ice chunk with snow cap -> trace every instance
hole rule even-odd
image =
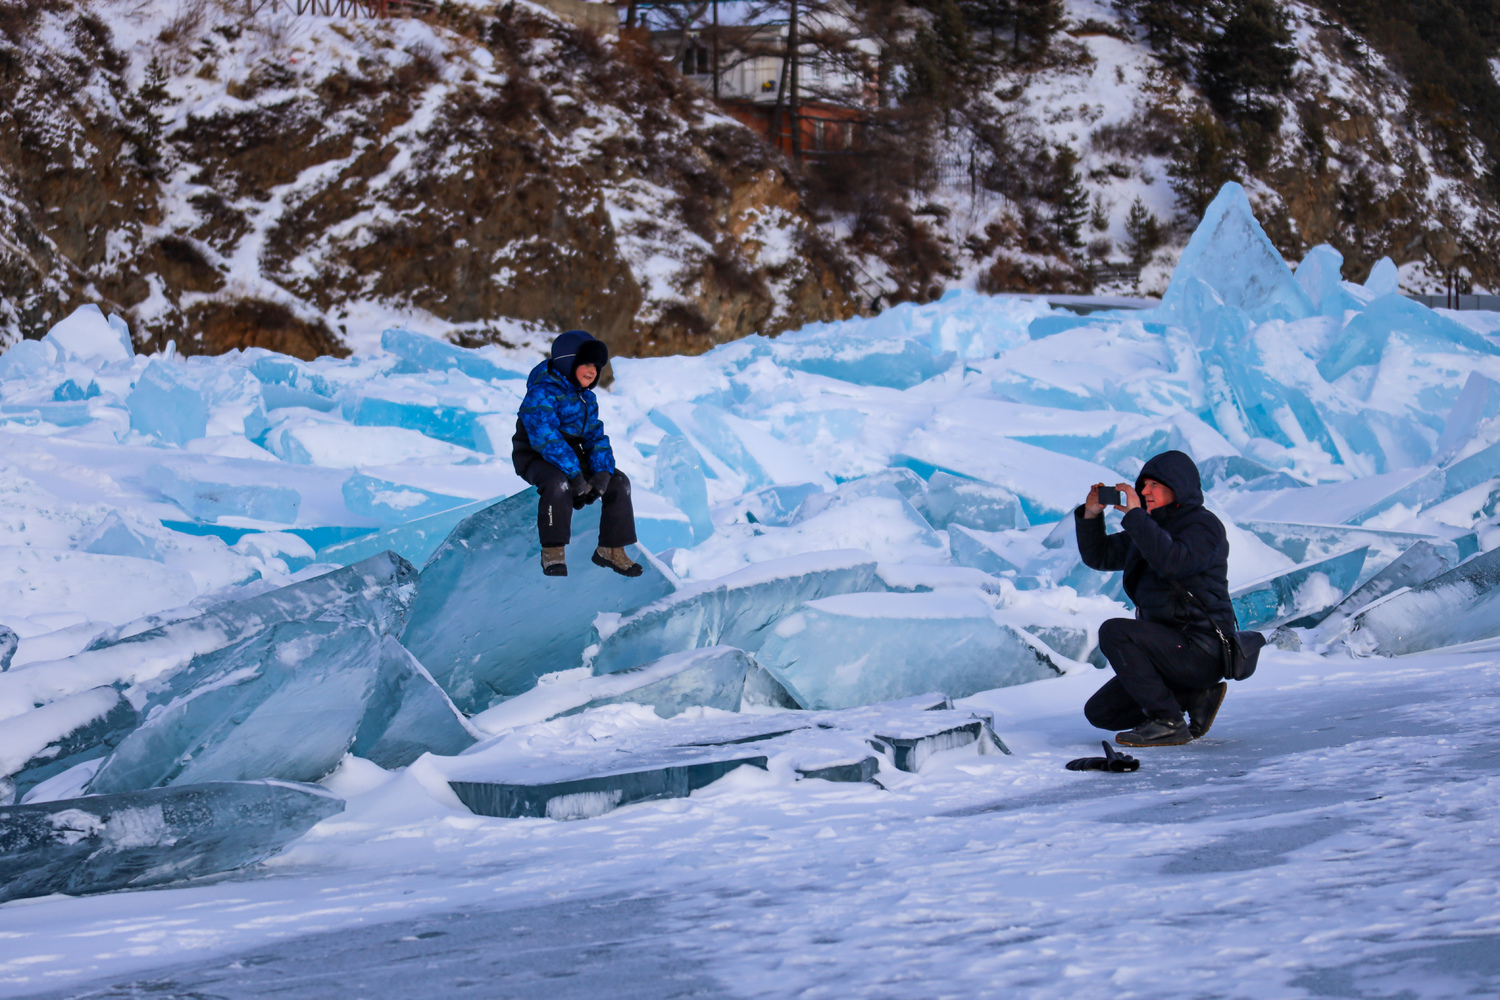
[[[0,672],[9,670],[13,658],[19,646],[19,638],[13,630],[6,626],[0,624]]]
[[[349,752],[389,769],[407,766],[424,753],[456,755],[476,742],[477,734],[423,666],[395,638],[387,636],[381,643],[378,675]]]
[[[91,794],[122,792],[161,786],[265,778],[315,782],[332,772],[352,744],[374,687],[381,659],[381,636],[367,623],[291,622],[279,624],[235,644],[197,657],[146,698],[141,725],[122,741],[88,785]]]
[[[58,359],[96,365],[117,361],[131,361],[135,356],[134,347],[125,323],[114,316],[107,318],[97,305],[88,304],[79,307],[66,318],[52,327],[42,340],[56,347]]]
[[[573,514],[571,543],[566,549],[569,577],[548,577],[541,574],[536,491],[534,487],[475,513],[458,525],[426,564],[403,642],[429,670],[462,711],[473,713],[529,689],[540,675],[578,665],[596,614],[629,612],[670,592],[673,586],[650,559],[642,560],[644,575],[633,580],[593,565],[589,558],[597,544],[600,504],[588,505]]]
[[[0,354],[0,381],[35,379],[47,373],[58,361],[58,349],[54,344],[43,341],[23,339]]]
[[[62,893],[75,895],[155,885],[248,866],[271,857],[318,822],[343,810],[344,802],[318,786],[271,781],[221,782],[80,798],[0,808],[0,901]]]
[[[104,519],[80,544],[83,551],[97,554],[116,555],[148,559],[160,562],[164,559],[155,539],[126,523],[117,511],[111,510]]]
[[[595,637],[589,663],[596,675],[638,667],[667,655],[701,647],[728,645],[752,652],[758,649],[772,623],[810,599],[877,588],[876,562],[865,553],[853,550],[810,553],[756,564],[718,580],[692,586],[615,621],[595,625]]]
[[[909,594],[852,594],[811,601],[775,624],[756,658],[805,709],[846,708],[911,696],[937,687],[955,697],[1059,675],[1060,669],[1022,631],[998,619],[986,601],[947,591]]]
[[[337,387],[308,364],[297,359],[267,352],[254,360],[249,368],[260,383],[260,389],[264,405],[267,410],[290,407],[301,407],[324,412],[331,410],[337,405]]]
[[[596,676],[581,668],[543,677],[535,687],[473,718],[473,726],[491,734],[604,705],[630,703],[650,706],[659,717],[671,718],[691,707],[702,706],[731,712],[740,710],[747,676],[753,665],[746,652],[729,646],[711,646],[668,655],[642,666]]]
[[[477,449],[481,433],[476,414],[458,401],[425,399],[389,398],[378,394],[373,390],[360,395],[346,395],[341,408],[345,418],[355,426],[401,428],[418,432],[427,437],[472,450]],[[487,431],[483,433],[486,443],[490,443]]]
[[[1184,284],[1194,277],[1209,284],[1227,305],[1240,310],[1258,323],[1272,319],[1297,320],[1315,314],[1312,303],[1257,220],[1244,189],[1238,183],[1227,182],[1209,206],[1178,263],[1158,312],[1174,319],[1184,304]]]
[[[1307,295],[1318,315],[1343,320],[1346,310],[1363,308],[1363,303],[1345,290],[1341,277],[1341,270],[1344,260],[1343,255],[1336,249],[1326,244],[1320,244],[1310,250],[1296,269],[1295,276],[1298,284]]]
[[[1354,590],[1369,547],[1362,546],[1243,586],[1230,594],[1240,629],[1261,629],[1285,622],[1315,615],[1336,605]]]
[[[935,472],[929,482],[922,510],[935,528],[947,528],[951,523],[990,532],[1030,527],[1017,495],[1002,487],[976,480],[966,479],[943,472]]]
[[[486,499],[451,508],[389,528],[327,545],[317,551],[316,562],[346,566],[389,550],[417,566],[423,566],[454,529],[468,517],[502,500]]]
[[[293,488],[266,483],[250,484],[233,484],[203,480],[186,470],[165,465],[153,465],[147,469],[144,478],[145,482],[179,507],[192,518],[204,521],[212,521],[222,517],[244,517],[282,524],[296,523],[302,500],[300,493]]]
[[[691,527],[693,544],[698,544],[713,534],[713,526],[709,511],[706,482],[700,457],[687,438],[679,434],[668,434],[662,441],[655,456],[655,492],[673,504],[687,516]]]
[[[1374,296],[1394,295],[1399,294],[1399,270],[1390,257],[1382,256],[1373,267],[1369,275],[1364,283],[1364,287]]]
[[[162,623],[153,616],[106,632],[78,654],[62,659],[30,663],[0,675],[0,717],[11,715],[99,685],[157,684],[187,664],[194,656],[224,647],[283,621],[368,622],[382,634],[395,634],[402,626],[418,580],[414,566],[388,551],[340,570],[241,600],[217,605],[197,615]]]
[[[187,442],[205,436],[209,417],[207,402],[179,365],[159,359],[153,359],[142,373],[127,400],[132,429],[143,434],[153,435],[168,443],[181,446]]]
[[[11,776],[17,796],[24,796],[32,787],[82,762],[103,756],[115,747],[139,722],[139,713],[114,687],[105,686],[74,694],[5,720],[0,729],[0,775]]]
[[[638,541],[641,546],[654,553],[661,553],[680,548],[691,548],[695,543],[691,522],[686,514],[660,496],[650,491],[632,486],[632,502]]]
[[[1457,545],[1424,539],[1414,544],[1400,556],[1361,585],[1334,608],[1329,616],[1341,620],[1398,589],[1419,585],[1448,571],[1458,560]]]
[[[1475,440],[1482,445],[1492,443],[1491,438],[1500,439],[1500,391],[1500,384],[1477,372],[1471,372],[1445,420],[1442,432],[1435,447],[1434,460],[1440,465],[1453,459]]]
[[[860,385],[907,389],[946,371],[958,357],[955,351],[935,352],[928,346],[891,327],[898,318],[892,317],[869,323],[865,329],[851,332],[836,326],[817,325],[783,334],[772,342],[771,350],[779,365]]]
[[[1437,577],[1403,591],[1397,591],[1357,614],[1347,625],[1344,641],[1355,652],[1397,655],[1500,636],[1500,548],[1476,556]]]
[[[789,526],[802,503],[812,495],[823,492],[823,487],[814,483],[799,483],[795,484],[770,486],[742,496],[735,503],[736,508],[745,511],[747,521],[781,527]]]
[[[398,355],[417,368],[434,371],[458,370],[471,377],[485,381],[517,379],[525,378],[525,373],[496,363],[475,350],[464,349],[429,336],[393,327],[382,332],[381,345],[385,351]]]
[[[438,493],[405,484],[382,479],[355,472],[342,485],[342,495],[349,510],[389,525],[403,523],[471,503],[467,499]]]
[[[1333,382],[1356,367],[1377,364],[1385,355],[1390,338],[1396,335],[1421,353],[1500,355],[1500,347],[1479,334],[1425,306],[1397,294],[1388,294],[1376,299],[1351,319],[1317,364],[1318,373],[1327,381]]]

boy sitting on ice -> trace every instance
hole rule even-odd
[[[592,389],[609,357],[606,346],[583,330],[571,330],[553,341],[550,358],[532,370],[513,439],[513,460],[516,473],[539,490],[538,527],[542,548],[542,569],[546,576],[567,576],[564,548],[571,538],[571,511],[603,498],[598,544],[591,561],[629,577],[639,577],[644,570],[626,554],[624,546],[637,542],[628,477],[616,468],[609,440],[605,435]]]

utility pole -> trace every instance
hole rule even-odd
[[[713,24],[712,45],[712,70],[713,74],[712,87],[712,94],[716,104],[720,98],[720,52],[719,29],[719,0],[712,0],[712,20]]]
[[[789,12],[788,43],[790,66],[790,89],[789,116],[792,133],[791,138],[793,160],[800,164],[802,157],[802,139],[800,123],[799,83],[800,69],[800,44],[798,30],[798,0],[790,0]]]

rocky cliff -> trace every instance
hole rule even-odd
[[[758,139],[717,111],[637,42],[603,40],[523,1],[497,6],[447,6],[431,20],[327,18],[197,0],[148,5],[78,0],[0,1],[0,331],[0,344],[40,333],[76,304],[94,300],[122,313],[144,347],[174,341],[187,353],[257,345],[304,356],[344,352],[399,321],[468,342],[515,341],[574,326],[590,329],[627,354],[696,352],[724,340],[853,314],[848,263],[811,222],[794,179]]]

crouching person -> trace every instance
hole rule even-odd
[[[527,393],[521,405],[513,445],[513,464],[518,475],[539,489],[538,527],[542,548],[542,571],[548,576],[567,576],[564,548],[571,539],[571,518],[574,510],[603,499],[598,544],[591,561],[628,577],[640,577],[643,569],[626,554],[624,546],[637,543],[629,479],[616,468],[609,438],[605,435],[593,389],[609,356],[605,345],[584,331],[569,331],[554,339],[550,359],[537,365],[529,375]]]
[[[1082,562],[1099,571],[1123,570],[1123,588],[1136,607],[1136,619],[1108,619],[1099,629],[1099,647],[1116,674],[1085,705],[1085,716],[1095,727],[1121,730],[1115,740],[1136,747],[1184,744],[1207,733],[1225,696],[1222,649],[1212,623],[1230,633],[1235,621],[1227,583],[1228,543],[1223,523],[1204,507],[1199,471],[1190,456],[1170,450],[1147,461],[1133,488],[1121,482],[1122,533],[1106,534],[1098,483],[1074,514]]]

